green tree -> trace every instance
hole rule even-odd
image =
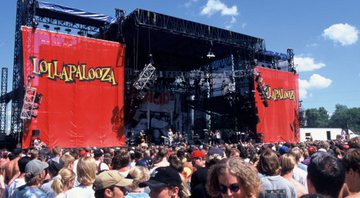
[[[348,107],[345,105],[337,104],[335,107],[335,111],[333,115],[332,115],[330,119],[329,124],[330,127],[341,128],[347,128],[348,126],[349,115],[348,114]]]
[[[328,127],[329,117],[327,110],[323,107],[319,107],[321,108],[314,108],[308,109],[305,111],[306,127],[312,127],[317,128],[324,127]]]
[[[347,106],[338,104],[334,107],[336,107],[334,114],[331,117],[329,122],[329,126],[339,128],[346,128],[359,132],[360,130],[360,108],[348,108]]]

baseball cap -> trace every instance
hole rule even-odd
[[[206,161],[208,162],[212,160],[220,160],[224,158],[224,153],[222,149],[217,147],[211,147],[206,156]]]
[[[117,170],[108,170],[110,171],[106,171],[102,172],[98,175],[97,176],[94,183],[95,191],[107,188],[113,186],[125,187],[130,185],[134,182],[133,181],[132,179],[123,178],[125,177],[121,176]]]
[[[79,154],[81,154],[79,155],[83,157],[87,155],[87,151],[83,150],[81,150]]]
[[[25,168],[25,172],[26,174],[31,173],[34,177],[38,175],[41,171],[45,169],[49,166],[48,163],[40,161],[40,160],[35,159],[33,160],[32,160],[26,164]]]
[[[176,187],[182,188],[182,181],[178,171],[174,168],[169,166],[165,167],[160,167],[155,169],[151,175],[150,179],[147,181],[139,184],[139,187],[144,187],[148,186],[152,188],[156,188],[178,186]]]
[[[289,150],[290,149],[286,146],[284,145],[279,148],[279,153],[282,155],[288,152]]]
[[[206,156],[206,155],[203,151],[199,150],[194,150],[193,152],[192,150],[191,156],[192,154],[192,158],[202,158]]]

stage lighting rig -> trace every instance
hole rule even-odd
[[[44,24],[43,27],[47,30],[49,30],[50,26],[46,24]]]
[[[150,63],[146,65],[145,66],[139,75],[138,79],[133,83],[133,86],[139,91],[143,90],[147,85],[150,86],[151,82],[153,82],[155,79],[156,78],[155,73],[156,68]]]
[[[76,33],[80,36],[83,36],[84,34],[85,33],[81,30]]]
[[[206,56],[210,59],[211,58],[215,58],[215,54],[213,53],[211,47],[207,55]]]
[[[58,32],[60,31],[60,27],[54,27],[54,31],[55,29],[57,33]]]
[[[212,40],[211,42],[210,40],[210,49],[206,56],[210,59],[211,58],[215,58],[215,55],[212,50],[213,44]]]
[[[69,34],[70,34],[71,30],[70,28],[66,28],[65,31],[66,32]]]

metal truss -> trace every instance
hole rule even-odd
[[[245,48],[256,51],[265,51],[265,43],[263,39],[250,36],[206,25],[190,21],[169,16],[141,9],[137,9],[128,16],[133,18],[136,23],[142,26],[152,29],[156,29],[165,30],[172,33],[190,37],[198,39],[206,40],[210,40],[215,42],[232,46],[236,47]]]
[[[68,21],[60,20],[52,18],[40,16],[35,16],[35,18],[36,22],[58,26],[67,27],[67,28],[76,29],[83,31],[86,34],[90,32],[93,33],[97,33],[100,31],[100,27],[92,26],[76,23],[75,23]]]
[[[6,127],[6,108],[7,104],[5,100],[3,100],[2,102],[1,100],[0,106],[1,110],[0,108],[0,133],[5,133]],[[8,72],[8,68],[3,67],[2,70],[1,77],[2,75],[1,82],[1,96],[3,99],[7,93],[7,88]]]
[[[22,131],[22,122],[20,116],[22,106],[22,102],[24,86],[23,65],[23,56],[22,37],[21,26],[24,25],[31,26],[34,21],[33,20],[34,15],[35,11],[34,0],[18,0],[17,3],[16,19],[15,36],[14,56],[13,75],[13,79],[12,90],[14,94],[13,96],[12,103],[11,131],[10,132],[15,134],[19,136]]]
[[[154,75],[156,68],[150,63],[146,65],[145,65],[144,69],[143,69],[138,78],[133,84],[134,87],[139,91],[143,90],[144,88],[145,87],[154,79],[155,75]]]

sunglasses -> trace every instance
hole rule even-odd
[[[128,189],[124,187],[120,187],[120,189],[126,197],[127,194],[128,196],[129,190]]]
[[[234,183],[236,184],[231,184],[228,186],[226,186],[222,184],[220,184],[219,189],[220,192],[224,194],[226,194],[229,188],[231,192],[234,193],[238,192],[240,189],[240,188],[239,184]]]

